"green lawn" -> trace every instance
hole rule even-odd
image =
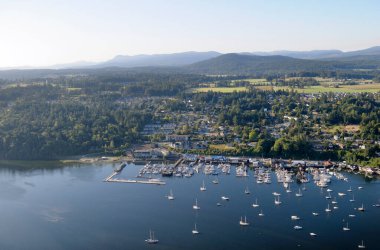
[[[374,93],[380,91],[380,84],[364,84],[362,85],[345,85],[338,87],[340,88],[336,88],[321,86],[316,86],[306,87],[302,89],[297,88],[293,89],[298,92],[305,93],[319,93],[323,92],[350,93],[355,93],[370,92]],[[273,90],[286,90],[290,91],[292,89],[289,87],[273,87],[273,88]],[[257,86],[256,88],[264,90],[271,90],[272,88],[272,87],[268,86]]]
[[[235,92],[233,91],[239,92],[243,91],[247,91],[247,88],[245,87],[207,87],[205,88],[194,88],[192,92],[198,93],[203,92],[214,91],[212,92],[230,93]]]

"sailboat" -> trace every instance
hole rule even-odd
[[[217,177],[211,182],[214,184],[219,184],[218,178]]]
[[[354,196],[353,194],[352,199],[348,200],[351,202],[354,202],[355,201]]]
[[[244,192],[246,194],[250,194],[250,192],[248,188],[248,186],[247,186]]]
[[[206,189],[204,181],[203,180],[203,184],[200,188],[200,191],[206,191]]]
[[[331,210],[329,206],[329,203],[327,207],[325,210],[327,212],[331,212]]]
[[[175,198],[171,189],[170,192],[168,196],[167,195],[168,200],[174,200]]]
[[[249,222],[247,222],[247,219],[245,215],[244,220],[243,222],[242,216],[239,222],[240,225],[243,226],[249,226]]]
[[[280,197],[278,195],[276,199],[275,197],[275,202],[274,200],[275,205],[279,205],[283,202],[280,201]]]
[[[313,217],[314,216],[318,216],[320,214],[316,212],[312,212]]]
[[[311,231],[310,236],[317,236],[317,234],[312,232]]]
[[[257,200],[256,198],[255,203],[252,204],[252,207],[256,207],[254,208],[259,207],[259,205],[257,201]]]
[[[194,229],[192,230],[192,234],[199,234],[199,230],[198,232],[196,224],[195,222]]]
[[[264,216],[262,209],[261,211],[258,215],[262,217],[263,216]]]
[[[296,193],[296,197],[302,197],[303,195],[301,191],[301,190],[300,188],[298,193]]]
[[[160,241],[157,239],[155,239],[154,234],[155,233],[150,230],[149,233],[149,238],[144,241],[147,242],[149,244],[156,244]]]
[[[364,244],[364,243],[363,239],[360,245],[358,245],[358,249],[359,248],[363,249],[366,248]]]
[[[331,198],[331,193],[329,191],[328,194],[326,197],[326,199],[331,199],[332,197]]]
[[[198,205],[197,200],[196,198],[195,203],[195,205],[193,205],[193,209],[195,210],[199,210],[200,208]]]
[[[292,191],[289,186],[286,190],[287,193],[291,193]]]
[[[345,228],[344,226],[343,229],[343,231],[350,231],[350,229],[348,225],[348,221]]]
[[[306,185],[304,184],[302,188],[302,190],[304,190],[305,192],[306,188]]]
[[[363,202],[362,204],[363,205],[356,210],[363,212],[365,211]]]
[[[351,192],[352,192],[352,190],[351,185],[350,188],[346,191]]]
[[[333,204],[337,204],[336,197],[334,197],[334,199],[331,203]]]

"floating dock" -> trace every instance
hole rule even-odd
[[[139,180],[125,179],[119,179],[113,178],[116,176],[121,173],[121,172],[126,165],[124,162],[122,165],[120,165],[118,169],[114,170],[114,172],[104,179],[104,182],[108,182],[127,183],[133,183],[148,184],[163,185],[167,184],[165,182],[158,179]]]

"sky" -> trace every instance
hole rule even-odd
[[[285,50],[339,49],[345,51],[357,50],[380,45],[380,0],[201,0],[21,0],[0,0],[0,67],[31,66],[42,66],[81,61],[90,61],[97,62],[111,59],[117,55],[156,54],[189,51],[218,51],[222,53]]]

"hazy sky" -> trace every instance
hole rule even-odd
[[[0,67],[27,65],[37,66],[84,60],[89,61],[100,61],[109,59],[119,54],[127,55],[180,52],[185,51],[206,51],[213,50],[223,52],[330,49],[355,50],[380,45],[380,0],[374,0],[245,0],[115,0],[0,0]]]

